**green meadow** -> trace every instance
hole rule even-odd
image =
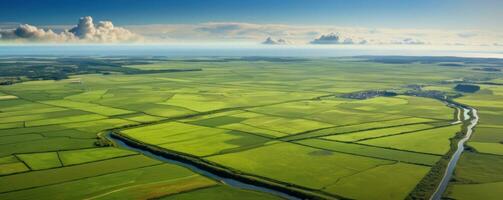
[[[371,61],[360,58],[311,58],[299,60],[281,60],[201,58],[193,60],[177,59],[151,59],[149,64],[124,64],[121,68],[135,70],[136,74],[118,73],[101,73],[75,74],[63,80],[32,80],[0,87],[0,199],[270,199],[282,199],[274,194],[233,187],[178,165],[161,161],[138,152],[121,148],[102,137],[111,130],[120,135],[151,147],[186,156],[255,180],[273,183],[302,192],[318,194],[326,198],[361,199],[407,199],[416,191],[427,190],[420,183],[425,177],[437,175],[431,170],[446,163],[440,162],[453,147],[453,138],[464,129],[462,124],[450,124],[457,120],[457,109],[448,106],[433,94],[441,94],[479,110],[480,122],[468,144],[469,148],[462,156],[445,196],[454,199],[498,199],[503,182],[503,85],[486,83],[501,76],[501,72],[476,71],[472,69],[484,64],[467,62],[463,67],[447,67],[435,62],[392,63]],[[455,84],[449,81],[461,78],[481,86],[480,90],[474,93],[465,93],[454,90]],[[374,91],[389,91],[395,95],[370,95]],[[102,62],[118,62],[103,57]],[[165,71],[173,69],[187,70],[176,72]],[[201,69],[194,72],[186,69]]]
[[[500,199],[503,194],[502,188],[503,186],[503,131],[503,106],[501,103],[503,100],[503,85],[491,85],[492,82],[478,85],[482,88],[477,92],[468,94],[458,99],[459,102],[470,105],[477,109],[480,119],[473,135],[467,144],[470,150],[463,154],[455,171],[454,177],[445,195],[447,198],[464,199]],[[497,79],[493,83],[500,83]]]

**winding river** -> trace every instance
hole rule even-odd
[[[461,155],[465,148],[464,145],[470,138],[473,132],[473,128],[477,125],[479,118],[477,114],[477,110],[473,108],[463,108],[464,121],[470,120],[463,138],[458,141],[457,148],[455,152],[450,159],[448,163],[447,168],[444,174],[440,183],[434,193],[429,200],[440,200],[447,187],[452,176],[457,163]],[[471,115],[469,114],[471,110]]]
[[[213,172],[212,171],[182,159],[173,158],[169,156],[162,155],[148,149],[140,148],[130,144],[126,139],[109,132],[104,136],[109,140],[113,142],[117,147],[139,152],[149,157],[169,163],[185,167],[195,172],[215,180],[229,186],[237,188],[262,192],[267,193],[287,199],[292,200],[297,200],[304,199],[303,197],[294,195],[272,187],[268,187],[261,184],[253,184],[253,182],[242,181],[236,178],[227,176],[223,176]],[[469,121],[466,131],[462,139],[458,140],[457,148],[449,161],[446,169],[441,181],[433,194],[430,198],[430,200],[440,200],[447,187],[452,176],[457,163],[464,149],[464,145],[470,138],[473,132],[473,128],[477,125],[479,118],[477,114],[477,110],[473,108],[464,108],[459,106],[455,106],[459,109],[463,109],[463,121]],[[458,112],[458,121],[452,123],[460,123],[461,112]]]
[[[304,199],[275,189],[243,182],[239,180],[232,178],[222,176],[200,167],[189,162],[185,162],[181,160],[170,158],[166,156],[159,155],[152,151],[146,150],[132,146],[126,142],[117,135],[112,135],[113,133],[109,132],[104,136],[109,140],[113,142],[117,147],[134,151],[144,154],[144,155],[164,162],[181,166],[189,169],[199,174],[203,175],[219,182],[226,185],[237,188],[241,189],[257,191],[271,194],[285,199],[294,200],[299,200]]]

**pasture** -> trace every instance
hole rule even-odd
[[[309,58],[298,60],[208,58],[197,61],[182,59],[145,60],[152,64],[123,65],[120,70],[134,70],[138,73],[121,73],[116,69],[111,73],[72,75],[68,80],[36,80],[0,86],[0,199],[86,199],[122,199],[126,198],[197,199],[281,199],[274,195],[231,187],[177,165],[159,161],[134,151],[118,148],[97,136],[110,130],[144,144],[187,156],[260,181],[268,181],[305,192],[313,192],[336,198],[369,199],[405,199],[416,189],[421,180],[429,175],[432,169],[442,164],[441,159],[451,148],[451,139],[462,130],[461,124],[451,125],[456,120],[456,109],[449,107],[432,94],[453,95],[457,94],[449,80],[491,80],[495,72],[473,71],[463,67],[450,68],[433,63],[419,63],[397,64],[337,58]],[[469,143],[470,152],[463,155],[446,197],[460,199],[491,198],[497,195],[483,193],[501,187],[501,156],[503,97],[502,86],[481,84],[481,90],[472,94],[466,94],[452,100],[477,108],[480,114],[480,123]],[[368,94],[374,91],[388,91],[397,95],[351,98],[356,94]],[[118,62],[125,58],[93,58],[105,62]],[[156,71],[154,70],[175,70],[201,69],[197,71]]]
[[[503,136],[501,131],[503,127],[503,106],[500,104],[503,99],[503,86],[499,85],[485,84],[480,84],[481,89],[474,93],[467,94],[456,101],[470,105],[477,109],[479,114],[480,119],[473,136],[467,144],[470,148],[470,151],[463,154],[455,171],[454,177],[450,184],[448,189],[444,196],[449,198],[462,199],[499,199],[503,194],[500,189],[503,185],[503,169],[502,165],[503,153]],[[489,81],[491,83],[499,83],[501,78]]]

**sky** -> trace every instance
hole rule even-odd
[[[485,46],[498,47],[503,46],[503,11],[503,1],[498,0],[334,0],[176,0],[45,0],[0,0],[0,43],[173,43],[254,43],[266,45],[380,45]]]

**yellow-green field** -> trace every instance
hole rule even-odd
[[[489,85],[481,84],[481,90],[475,93],[465,95],[456,101],[470,105],[477,109],[480,117],[479,123],[475,130],[473,137],[469,140],[468,144],[470,151],[463,154],[454,175],[455,175],[445,195],[447,198],[462,199],[500,199],[503,194],[503,167],[502,163],[503,159],[503,107],[501,103],[503,100],[503,85]]]
[[[125,74],[120,73],[75,75],[63,80],[38,80],[0,86],[0,199],[282,199],[271,194],[232,187],[178,165],[163,162],[134,151],[117,148],[98,136],[111,130],[127,138],[174,153],[178,153],[256,180],[269,182],[328,197],[356,199],[404,199],[420,189],[418,185],[451,149],[451,139],[463,130],[462,124],[450,124],[458,119],[456,110],[436,98],[408,93],[414,85],[423,85],[423,90],[435,90],[454,95],[453,84],[444,82],[464,77],[468,80],[490,80],[500,75],[495,72],[474,71],[464,67],[451,68],[432,63],[391,64],[366,61],[351,61],[334,58],[312,58],[301,61],[253,61],[237,59],[223,62],[214,62],[220,58],[212,58],[205,61],[177,60],[160,61],[152,60],[153,64],[123,66],[130,69],[149,70],[188,69],[201,68],[201,71]],[[501,197],[500,191],[503,181],[503,144],[503,86],[479,84],[482,90],[452,100],[479,109],[480,123],[468,144],[471,148],[462,157],[445,197],[457,199],[487,199]],[[399,95],[362,98],[350,98],[344,95],[360,92],[385,90],[395,92]]]

